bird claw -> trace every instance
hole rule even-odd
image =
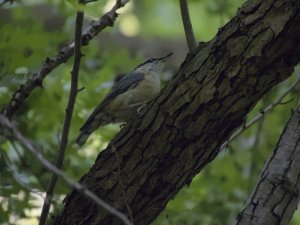
[[[137,111],[138,114],[143,114],[145,112],[146,106],[148,104],[144,104],[138,108]]]
[[[120,126],[120,129],[124,128],[127,124],[128,123],[122,123],[124,124],[120,124],[119,128]]]

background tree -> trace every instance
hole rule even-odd
[[[175,51],[175,57],[169,65],[165,80],[178,69],[186,54],[183,32],[180,19],[179,6],[177,1],[149,1],[145,2],[135,2],[127,7],[112,31],[99,35],[100,42],[92,42],[82,51],[85,55],[80,72],[80,83],[87,88],[78,95],[70,137],[74,139],[78,133],[78,128],[99,100],[91,97],[97,95],[100,99],[108,90],[114,75],[129,71],[145,57],[156,55],[171,49]],[[232,223],[235,217],[242,207],[254,184],[268,154],[272,151],[284,124],[288,120],[287,112],[296,105],[296,101],[290,101],[285,105],[276,107],[271,114],[265,115],[264,119],[246,131],[240,139],[230,145],[229,151],[223,151],[213,164],[194,179],[189,188],[184,188],[174,201],[170,202],[165,211],[155,223],[210,224]],[[6,20],[1,19],[1,48],[3,53],[1,57],[1,94],[0,99],[1,105],[7,104],[13,92],[29,77],[29,73],[39,66],[42,57],[54,55],[56,48],[72,38],[71,31],[74,27],[74,9],[67,3],[57,3],[51,1],[47,4],[37,5],[37,1],[27,3],[17,3],[2,10]],[[67,63],[52,72],[43,83],[43,89],[36,89],[28,98],[15,116],[18,126],[22,132],[42,146],[43,152],[48,159],[54,161],[61,130],[61,122],[63,120],[70,80],[71,61]],[[16,142],[3,141],[1,148],[1,193],[2,209],[0,218],[5,222],[20,223],[19,218],[32,217],[33,209],[36,208],[39,193],[44,190],[51,175]],[[210,40],[222,24],[234,15],[241,2],[227,1],[192,1],[190,7],[196,35],[202,40]],[[100,130],[81,151],[73,151],[78,147],[70,145],[67,154],[64,170],[71,176],[77,178],[84,174],[93,163],[99,150],[103,149],[118,130],[118,126],[109,126]],[[259,114],[261,109],[270,104],[287,89],[296,78],[294,75],[290,80],[268,93],[265,97],[250,114],[248,118]],[[98,17],[101,10],[109,7],[102,2],[89,4],[86,12],[89,17]],[[61,197],[70,190],[59,182],[54,202],[54,210],[61,208]],[[43,15],[43,20],[33,20],[31,11]],[[298,90],[296,86],[285,100],[291,100]],[[292,223],[297,224],[299,219],[296,214]],[[50,6],[56,15],[48,15]],[[173,10],[172,13],[165,13],[166,10]]]

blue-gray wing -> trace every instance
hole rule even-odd
[[[130,89],[134,88],[138,83],[144,79],[144,74],[135,72],[125,76],[114,84],[111,91],[104,99],[95,109],[84,124],[80,129],[80,131],[81,131],[89,127],[89,126],[93,121],[95,116],[101,112],[107,104],[109,104],[114,98]]]

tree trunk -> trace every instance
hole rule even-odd
[[[225,26],[221,29],[213,40],[189,55],[174,78],[148,106],[144,115],[134,119],[123,128],[104,151],[100,153],[95,163],[88,173],[81,178],[81,182],[100,197],[127,214],[126,205],[130,207],[135,224],[143,225],[150,224],[163,210],[166,205],[182,187],[189,184],[194,176],[218,154],[220,147],[238,126],[242,124],[247,114],[268,90],[278,83],[289,77],[300,58],[300,0],[249,0],[239,10],[236,16]],[[53,224],[57,225],[68,224],[89,224],[114,225],[121,224],[120,220],[112,216],[74,190],[65,198],[65,206],[61,213],[55,219]],[[122,194],[124,189],[126,196]]]
[[[266,162],[265,167],[255,188],[252,194],[249,198],[246,207],[243,211],[237,218],[236,225],[278,225],[288,225],[299,203],[300,195],[300,147],[300,105],[297,112],[296,110],[283,131],[280,138],[270,159]]]
[[[300,119],[300,105],[297,110],[295,110],[290,120],[283,131],[272,155],[266,163],[257,185],[249,198],[246,206],[242,213],[237,217],[236,225],[287,225],[291,219],[299,203],[300,197],[300,146],[300,131],[299,127]]]

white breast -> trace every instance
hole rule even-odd
[[[138,108],[144,104],[145,104],[155,96],[160,90],[160,79],[158,74],[152,73],[148,73],[144,78],[144,80],[139,82],[134,88],[130,89],[116,97],[112,102],[107,109],[110,113],[113,113],[116,118],[116,121],[127,121]]]

